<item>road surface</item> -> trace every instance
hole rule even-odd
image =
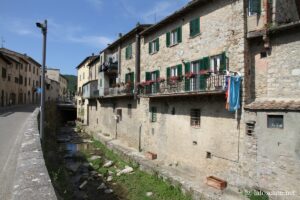
[[[29,117],[36,107],[33,106],[20,106],[22,107],[17,107],[6,110],[6,111],[0,110],[0,200],[8,200],[12,198],[11,194],[13,181],[16,168],[18,154],[23,135],[26,127],[26,122]]]

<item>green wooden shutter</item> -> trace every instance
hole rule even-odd
[[[126,47],[125,52],[125,58],[128,59],[128,47]]]
[[[145,72],[145,79],[146,81],[151,80],[151,73],[149,72]]]
[[[221,59],[219,72],[222,72],[226,70],[226,54],[224,51],[221,55]]]
[[[185,91],[190,91],[190,80],[186,78],[185,79]],[[186,62],[188,63],[185,63],[185,74],[189,73],[190,71],[190,62]]]
[[[171,73],[171,68],[169,67],[167,67],[166,72],[167,81],[169,81]]]
[[[196,35],[196,34],[200,33],[200,18],[196,18],[195,21],[195,30],[194,34]]]
[[[182,42],[182,27],[178,27],[177,29],[177,33],[178,39],[177,37],[177,42],[180,43]]]
[[[199,32],[200,34],[200,19],[199,17],[190,21],[190,35],[191,37],[197,35]]]
[[[170,45],[170,32],[167,32],[166,35],[166,46],[169,47]]]
[[[194,22],[192,19],[190,22],[190,36],[193,36],[194,34]]]
[[[182,74],[182,64],[178,64],[180,65],[177,65],[177,68],[178,76],[180,76],[181,78]]]
[[[127,72],[125,75],[125,82],[127,83],[129,79],[128,77],[129,75]]]
[[[134,77],[135,79],[134,75],[134,72],[132,72],[130,78],[131,83],[134,83]]]
[[[203,70],[209,70],[210,66],[210,61],[209,57],[204,57],[203,60]],[[200,68],[201,70],[201,67]]]
[[[160,71],[158,70],[155,71],[156,75],[157,80],[160,76]]]
[[[261,0],[250,0],[249,5],[250,9],[250,13],[255,13],[260,14],[261,12]]]
[[[129,60],[132,56],[132,45],[130,43],[129,50]]]
[[[159,38],[157,38],[156,41],[156,47],[157,49],[155,50],[159,51]]]
[[[149,42],[149,54],[153,53],[152,52],[152,42]]]

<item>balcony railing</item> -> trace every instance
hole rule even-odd
[[[193,77],[187,78],[183,78],[176,80],[167,80],[163,82],[154,82],[148,85],[143,86],[139,87],[139,94],[143,96],[164,95],[176,95],[193,93],[209,93],[222,92],[226,91],[224,90],[226,79],[226,75],[218,75],[213,74],[209,75],[196,75]]]
[[[104,96],[129,96],[134,94],[134,90],[133,85],[127,85],[123,86],[119,86],[111,88],[105,88],[104,91]]]

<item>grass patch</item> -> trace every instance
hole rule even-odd
[[[255,190],[251,191],[243,192],[244,195],[251,200],[269,200],[269,199],[268,195],[264,192],[262,191]]]
[[[146,173],[140,170],[139,169],[137,164],[131,163],[125,161],[118,155],[111,150],[106,147],[105,145],[98,141],[94,140],[93,143],[94,147],[100,149],[100,150],[105,158],[114,162],[113,166],[109,168],[102,168],[104,162],[99,159],[95,161],[90,161],[93,165],[99,167],[97,170],[100,173],[105,177],[107,177],[109,171],[113,172],[113,182],[117,183],[118,190],[122,191],[122,194],[118,194],[124,199],[137,200],[149,200],[153,199],[158,200],[170,200],[168,199],[177,200],[190,200],[192,199],[190,195],[184,195],[181,190],[179,186],[175,187],[170,184],[171,183],[166,182],[157,176]],[[116,176],[116,171],[123,169],[126,165],[134,168],[134,172],[130,174],[124,174],[120,176]],[[145,194],[152,191],[153,195],[149,197]],[[86,152],[85,156],[89,157],[90,155]]]

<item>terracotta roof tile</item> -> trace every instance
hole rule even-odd
[[[252,110],[287,110],[296,111],[300,111],[300,101],[291,100],[287,101],[279,100],[266,100],[264,101],[256,101],[249,104],[245,106],[245,109]]]

